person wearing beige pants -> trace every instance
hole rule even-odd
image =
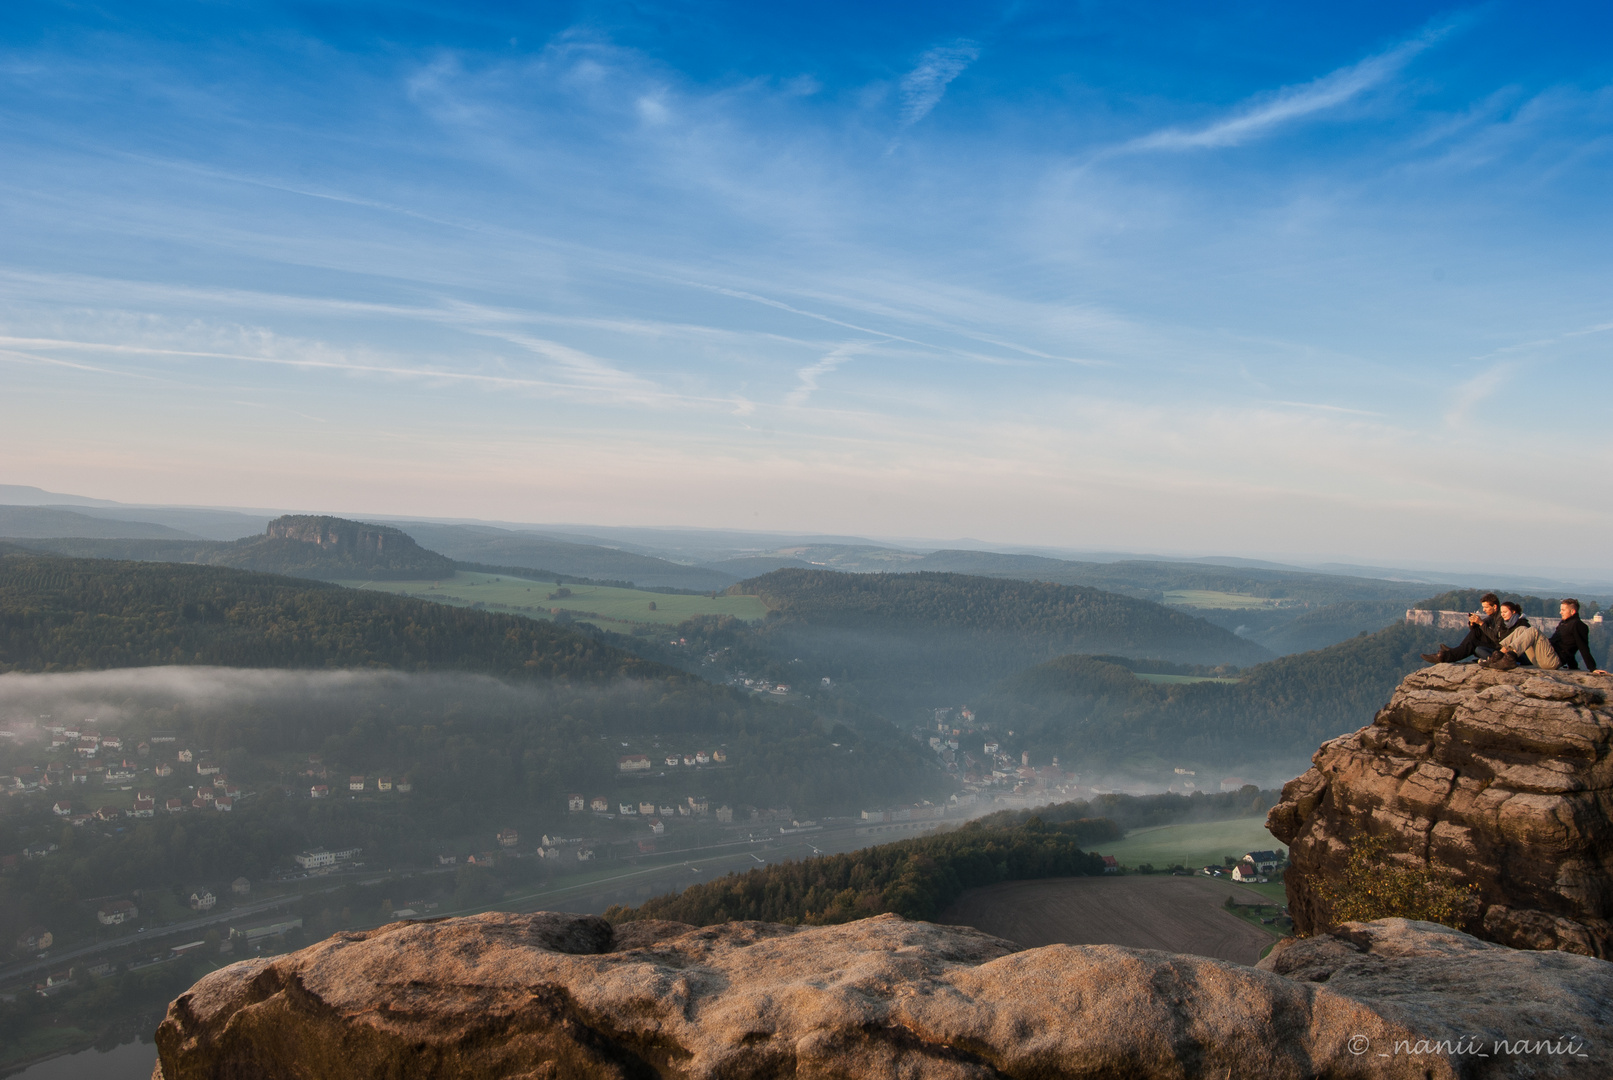
[[[1556,669],[1562,666],[1562,662],[1550,640],[1532,625],[1525,625],[1511,631],[1501,642],[1502,651],[1527,658],[1531,664],[1542,669]]]

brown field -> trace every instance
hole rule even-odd
[[[1229,882],[1200,877],[1148,876],[1068,878],[1003,883],[969,891],[937,917],[936,923],[969,926],[1032,948],[1052,944],[1110,944],[1185,953],[1252,965],[1276,937],[1222,908],[1228,894],[1247,904],[1262,899]]]

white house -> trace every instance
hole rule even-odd
[[[328,868],[354,857],[361,852],[361,848],[354,848],[331,850],[323,848],[318,848],[305,851],[295,856],[295,861],[299,867],[308,870]]]
[[[111,926],[124,924],[137,918],[139,914],[137,906],[128,900],[114,900],[100,906],[97,913],[98,921],[103,925]]]

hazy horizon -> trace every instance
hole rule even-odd
[[[1192,562],[1269,564],[1316,572],[1362,576],[1367,571],[1380,571],[1385,579],[1427,580],[1432,584],[1461,584],[1458,578],[1475,577],[1494,579],[1486,584],[1506,588],[1613,587],[1606,568],[1530,564],[1527,573],[1505,562],[1447,560],[1435,565],[1413,566],[1360,558],[1347,553],[1247,551],[1223,552],[1157,547],[1150,550],[1083,549],[972,537],[857,536],[802,530],[736,529],[640,522],[606,525],[595,522],[516,521],[468,517],[446,517],[429,514],[358,513],[341,507],[248,507],[198,504],[125,503],[74,492],[49,492],[32,485],[0,485],[0,505],[39,505],[96,511],[94,503],[114,503],[121,519],[138,521],[140,509],[212,512],[273,517],[283,514],[323,514],[365,518],[380,523],[406,524],[411,521],[490,526],[503,529],[573,533],[609,544],[623,533],[710,535],[776,539],[782,548],[798,542],[868,542],[912,551],[973,550],[1023,554],[1079,561],[1158,560]],[[59,502],[59,498],[87,500],[83,503]],[[20,494],[27,488],[36,494]]]

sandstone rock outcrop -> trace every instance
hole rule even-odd
[[[346,933],[288,956],[240,962],[207,976],[173,1003],[158,1033],[157,1080],[229,1077],[364,1080],[371,1077],[672,1077],[735,1080],[776,1076],[886,1078],[1234,1077],[1238,1078],[1606,1076],[1613,1047],[1613,964],[1563,953],[1517,953],[1429,924],[1390,920],[1295,944],[1260,970],[1197,957],[1107,946],[1053,946],[1029,951],[972,930],[879,917],[840,926],[803,928],[744,922],[699,929],[676,923],[610,925],[595,917],[541,913],[397,924],[370,933]],[[1491,1038],[1553,1040],[1548,1051],[1495,1053]],[[1539,1004],[1508,1011],[1500,993],[1520,986]]]
[[[243,569],[323,579],[366,578],[381,580],[437,579],[451,577],[455,570],[452,559],[419,546],[411,536],[396,528],[327,516],[286,515],[269,522],[264,535],[208,548],[201,560]]]
[[[1443,864],[1455,870],[1457,882],[1477,886],[1477,909],[1469,930],[1485,939],[1520,948],[1561,950],[1609,958],[1613,944],[1613,679],[1581,672],[1526,669],[1503,672],[1443,663],[1407,676],[1370,726],[1324,744],[1313,758],[1314,767],[1288,784],[1268,819],[1269,831],[1290,845],[1291,868],[1285,874],[1290,910],[1301,935],[1330,927],[1333,918],[1319,886],[1341,872],[1355,839],[1381,836],[1390,856],[1407,865]]]

